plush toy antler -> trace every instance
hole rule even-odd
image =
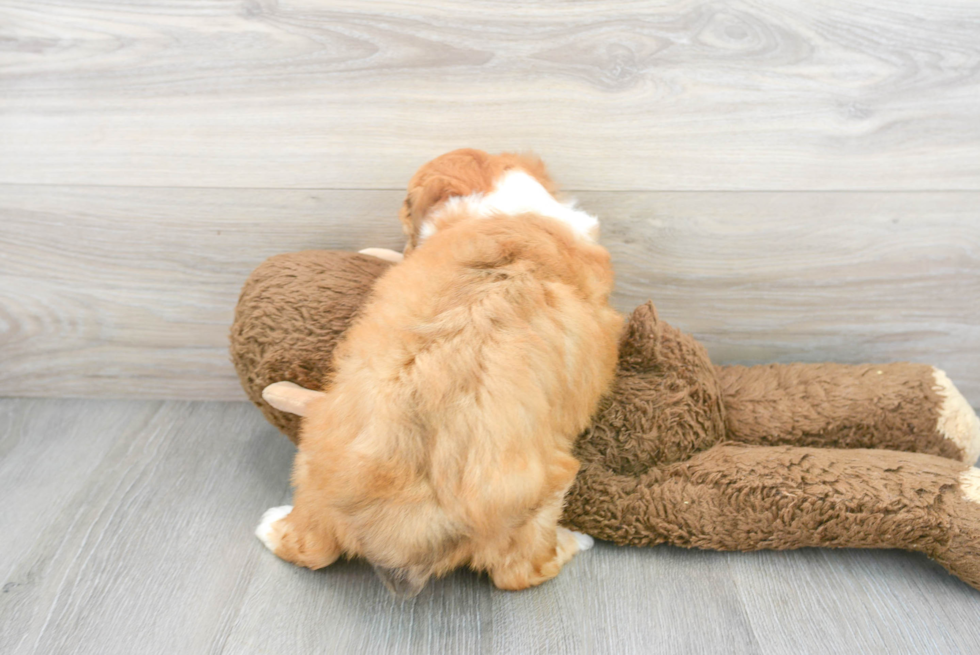
[[[926,365],[898,364],[848,366],[835,364],[714,367],[697,341],[659,319],[651,302],[633,311],[621,344],[618,374],[614,389],[579,440],[576,454],[583,466],[566,500],[564,521],[569,527],[618,544],[651,545],[661,543],[720,550],[792,549],[810,546],[898,548],[923,552],[975,587],[980,588],[980,469],[970,468],[980,453],[980,420],[942,372]],[[270,421],[295,442],[298,437],[299,416],[309,395],[329,384],[332,351],[377,279],[393,264],[374,256],[341,252],[309,251],[273,257],[255,270],[242,291],[231,335],[232,356],[245,390]],[[390,251],[378,253],[394,261],[399,257]]]

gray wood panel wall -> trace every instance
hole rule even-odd
[[[617,307],[626,310],[651,297],[666,320],[701,337],[717,362],[918,360],[943,367],[976,406],[980,401],[980,4],[964,0],[871,2],[461,2],[183,1],[5,0],[0,12],[0,395],[242,399],[226,354],[226,336],[238,290],[251,269],[273,253],[312,248],[401,247],[395,215],[406,179],[426,159],[457,146],[537,150],[558,180],[600,218],[618,271]]]

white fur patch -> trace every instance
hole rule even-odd
[[[969,404],[956,388],[943,371],[934,368],[935,388],[939,396],[943,399],[937,424],[937,430],[946,438],[954,442],[964,453],[963,461],[971,465],[975,464],[980,454],[980,420]]]
[[[277,544],[272,544],[271,539],[272,525],[289,514],[293,510],[293,505],[269,508],[263,515],[261,521],[255,531],[256,535],[269,550],[274,552]]]
[[[571,532],[576,541],[580,552],[591,549],[594,545],[594,540],[591,536],[574,531]]]
[[[966,499],[973,502],[980,503],[980,468],[973,467],[963,472],[960,476],[960,485]]]
[[[570,226],[573,231],[587,239],[594,241],[598,234],[599,222],[597,218],[576,208],[574,202],[560,203],[532,176],[522,171],[509,171],[497,181],[494,190],[488,194],[478,193],[450,198],[433,212],[431,219],[437,218],[442,212],[463,210],[481,217],[490,217],[496,214],[515,215],[525,213],[532,213],[556,219]],[[435,231],[432,219],[421,224],[419,237],[422,242]]]
[[[424,221],[420,227],[419,236],[419,243],[423,242],[435,233],[436,229],[432,221]]]

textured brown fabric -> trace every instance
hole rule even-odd
[[[898,548],[926,553],[973,587],[980,588],[980,505],[964,499],[957,477],[967,468],[966,464],[936,456],[883,450],[824,449],[788,446],[761,447],[729,442],[713,447],[685,461],[651,469],[641,476],[616,476],[596,462],[585,464],[567,498],[566,525],[624,545],[653,545],[661,543],[715,550],[793,549],[810,546],[839,547]]]
[[[921,364],[899,363],[875,365],[847,365],[825,363],[780,365],[716,367],[725,405],[726,427],[730,439],[745,443],[764,445],[789,444],[803,446],[844,448],[881,448],[934,454],[955,459],[963,459],[962,449],[936,431],[941,401],[934,388],[933,367]]]
[[[271,257],[257,268],[243,285],[230,334],[231,358],[249,399],[260,408],[267,419],[295,443],[299,440],[300,417],[274,409],[261,398],[262,390],[271,383],[288,380],[310,389],[322,389],[328,380],[334,348],[369,294],[374,281],[392,264],[374,257],[341,251],[305,251]]]
[[[651,302],[633,311],[622,341],[616,383],[575,448],[583,467],[567,497],[564,523],[598,538],[635,546],[667,543],[689,547],[729,550],[788,549],[810,546],[903,548],[928,554],[971,585],[980,588],[980,504],[965,500],[957,477],[969,467],[957,460],[963,454],[936,430],[939,398],[933,388],[932,367],[908,364],[850,366],[829,364],[713,367],[699,342],[660,320]],[[268,407],[260,397],[265,385],[284,380],[317,389],[329,380],[332,349],[370,292],[371,284],[390,264],[370,257],[336,252],[306,252],[272,258],[257,269],[244,287],[232,330],[232,357],[246,392],[272,422],[295,442],[299,420]]]
[[[648,302],[635,310],[629,320],[620,345],[620,360],[612,393],[604,402],[594,418],[592,426],[578,439],[575,455],[582,461],[599,463],[605,470],[621,475],[637,476],[656,466],[683,460],[726,439],[721,392],[706,350],[695,339],[659,320],[653,305]]]

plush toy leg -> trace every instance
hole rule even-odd
[[[980,589],[980,470],[955,461],[929,455],[881,450],[843,450],[779,446],[767,447],[727,444],[716,446],[686,461],[646,472],[642,477],[612,476],[591,464],[584,466],[570,492],[564,522],[575,529],[625,545],[651,545],[659,543],[718,550],[793,549],[804,547],[898,548],[926,553],[963,580]]]
[[[900,363],[874,365],[806,364],[716,367],[724,401],[728,437],[736,442],[763,445],[790,445],[845,448],[877,448],[933,454],[973,464],[980,453],[980,421],[970,406],[941,370],[925,365]]]

